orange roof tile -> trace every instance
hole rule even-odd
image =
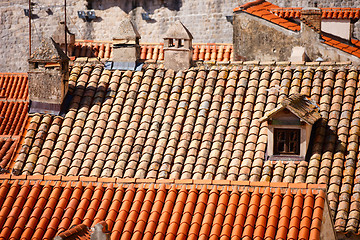
[[[213,43],[203,44],[194,43],[193,46],[194,50],[193,55],[193,61],[212,61],[225,62],[232,61],[233,57],[232,48],[232,44],[217,44]],[[112,41],[104,42],[106,41],[79,40],[76,41],[73,51],[73,56],[78,57],[89,57],[110,58],[112,54]],[[141,43],[141,50],[140,59],[146,61],[146,60],[163,61],[164,57],[163,43]],[[206,54],[201,54],[203,48],[206,49]]]
[[[358,21],[360,14],[360,8],[320,8],[322,12],[322,19],[350,19],[354,21]],[[282,18],[300,18],[301,16],[301,12],[302,8],[301,7],[298,7],[294,8],[276,8],[270,9],[271,12]]]
[[[279,7],[275,5],[268,2],[264,0],[256,0],[256,1],[245,4],[239,7],[236,7],[233,11],[235,12],[239,11],[243,11],[248,13],[259,17],[293,31],[300,31],[300,25],[299,25],[284,18],[278,16],[271,11],[271,10]]]
[[[22,183],[2,180],[0,190],[6,197],[0,212],[0,238],[8,238],[16,233],[20,236],[22,231],[22,239],[47,238],[72,239],[76,237],[80,239],[89,239],[89,227],[101,223],[104,227],[106,222],[112,239],[147,239],[151,238],[156,239],[216,239],[224,236],[228,239],[263,239],[265,232],[267,219],[271,220],[273,214],[277,214],[280,219],[278,231],[274,228],[276,234],[282,234],[286,237],[288,230],[298,226],[303,226],[303,220],[312,225],[307,228],[307,238],[319,235],[320,231],[318,223],[322,221],[325,193],[321,190],[314,191],[309,189],[305,196],[300,191],[288,190],[286,194],[280,193],[278,188],[259,189],[259,187],[240,189],[236,186],[230,190],[226,188],[219,189],[211,185],[187,188],[183,185],[172,185],[169,190],[165,190],[165,185],[131,185],[121,186],[109,184],[105,188],[99,183],[95,188],[80,182],[62,184],[60,181],[54,184],[48,184],[46,176],[44,182],[26,180]],[[304,212],[301,220],[298,214],[287,210],[292,208],[292,202],[285,199],[300,197],[305,199],[304,204],[298,201],[296,207]],[[289,223],[287,228],[281,228],[281,222],[283,218],[290,219],[298,219]],[[273,211],[272,202],[279,201],[282,205],[282,210]],[[91,212],[98,213],[104,211],[94,219]],[[85,200],[91,204],[82,204]],[[308,203],[309,195],[312,200]],[[80,216],[79,212],[86,213]]]
[[[324,43],[328,45],[332,46],[339,49],[343,51],[351,54],[356,56],[360,58],[360,41],[352,38],[351,43],[343,43],[339,41],[325,35],[322,35],[323,40],[324,38]]]
[[[4,172],[8,171],[10,161],[14,154],[17,147],[28,117],[28,109],[29,105],[28,96],[28,81],[27,74],[21,73],[0,73],[0,172]]]

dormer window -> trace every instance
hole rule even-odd
[[[313,103],[304,96],[299,94],[295,94],[286,99],[279,104],[279,106],[260,119],[261,122],[266,121],[268,122],[268,143],[267,150],[268,160],[305,160],[306,153],[308,148],[313,124],[321,118],[317,105]]]

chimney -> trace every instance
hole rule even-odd
[[[164,62],[165,68],[172,69],[176,71],[187,69],[191,66],[192,62],[192,51],[193,53],[192,45],[192,41],[193,37],[189,31],[180,21],[176,21],[168,30],[164,37]]]
[[[113,63],[113,69],[126,70],[134,70],[136,67],[140,59],[140,49],[139,40],[141,37],[134,25],[130,19],[124,19],[120,24],[113,37],[113,55],[112,59]]]
[[[315,31],[319,33],[321,30],[321,17],[322,13],[321,9],[317,8],[303,8],[301,11],[301,21],[309,27],[313,29]]]
[[[110,238],[110,233],[108,229],[108,226],[105,221],[102,221],[98,223],[92,228],[92,233],[90,239],[91,240],[109,240]]]
[[[67,93],[68,87],[68,73],[69,59],[61,49],[59,45],[51,38],[42,41],[40,47],[35,50],[28,61],[29,63],[29,69],[28,73],[29,85],[30,113],[46,113],[58,115],[60,112],[62,103]]]
[[[58,44],[63,51],[64,53],[65,51],[65,39],[64,34],[65,36],[65,31],[66,29],[67,43],[68,47],[67,48],[67,56],[71,56],[74,48],[75,40],[75,34],[71,33],[65,25],[64,21],[60,21],[53,35],[52,36],[53,40]]]

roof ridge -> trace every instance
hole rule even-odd
[[[246,9],[250,7],[258,5],[265,2],[265,0],[256,0],[252,2],[249,2],[240,6],[241,9]]]

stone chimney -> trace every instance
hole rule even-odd
[[[321,9],[317,8],[303,8],[301,11],[301,21],[309,27],[313,29],[315,31],[319,33],[320,33],[321,29],[321,19],[322,13]]]
[[[35,50],[28,61],[29,63],[29,69],[28,73],[29,85],[30,113],[48,113],[58,115],[60,112],[62,103],[67,93],[68,87],[68,73],[69,59],[61,49],[59,45],[51,38],[42,41],[40,47]]]
[[[110,234],[108,228],[108,226],[105,221],[102,221],[98,223],[92,228],[92,233],[90,239],[91,240],[109,240],[110,238]]]
[[[180,21],[176,21],[168,30],[164,37],[164,64],[166,68],[175,70],[176,71],[187,69],[191,66],[192,62],[192,42],[193,36],[189,31]]]
[[[140,58],[140,49],[139,40],[141,37],[137,30],[133,24],[130,19],[124,19],[120,24],[113,37],[113,55],[112,60],[114,64],[114,69],[121,69],[123,70],[130,69],[134,70]],[[118,68],[115,66],[119,66]]]
[[[58,44],[59,44],[60,48],[65,52],[65,30],[66,28],[67,38],[67,44],[68,46],[67,51],[67,55],[70,56],[71,56],[74,48],[75,40],[75,34],[71,33],[65,25],[64,21],[60,21],[52,37],[54,41]]]

